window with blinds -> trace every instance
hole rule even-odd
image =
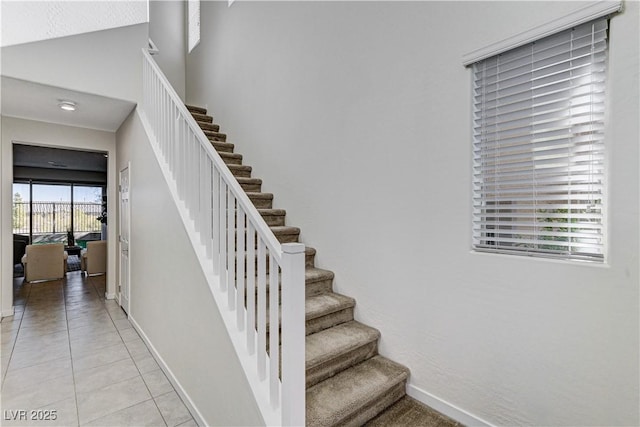
[[[476,250],[599,261],[604,259],[605,156],[604,133],[607,38],[607,20],[603,18],[553,35],[474,64],[473,107],[473,245]]]

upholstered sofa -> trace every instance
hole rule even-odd
[[[88,241],[86,249],[82,251],[81,258],[81,270],[85,272],[88,275],[106,273],[107,261],[107,240],[101,240],[99,241]]]
[[[25,280],[29,282],[47,280],[54,280],[64,278],[67,270],[67,254],[64,250],[64,244],[58,244],[26,245],[26,253],[22,259],[22,263],[24,266],[25,276]]]

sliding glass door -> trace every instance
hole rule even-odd
[[[102,211],[102,203],[103,187],[68,184],[14,183],[13,190],[13,233],[30,236],[32,244],[60,242],[67,244],[71,236],[74,241],[98,240],[101,229],[101,223],[99,219]]]

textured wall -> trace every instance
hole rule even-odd
[[[568,2],[239,2],[229,8],[222,2],[203,2],[201,43],[187,58],[187,102],[207,106],[257,176],[264,179],[263,190],[275,193],[275,208],[286,208],[288,224],[302,227],[302,241],[318,249],[318,266],[335,270],[337,291],[357,298],[356,317],[382,331],[380,352],[411,368],[410,390],[428,392],[433,400],[450,404],[492,423],[503,425],[638,425],[639,249],[639,50],[638,2],[625,2],[625,12],[611,19],[608,92],[610,113],[607,134],[609,168],[608,263],[604,265],[471,253],[471,71],[463,67],[461,55],[563,15],[583,5]]]
[[[185,94],[185,57],[186,53],[185,12],[186,5],[184,1],[177,0],[152,0],[149,5],[149,36],[160,51],[153,57],[179,96],[184,100]]]
[[[148,22],[148,10],[147,1],[135,0],[131,1],[3,1],[1,5],[2,9],[1,46],[7,46],[113,28]]]

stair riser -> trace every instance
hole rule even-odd
[[[247,183],[240,183],[241,186],[245,192],[261,192],[261,184]]]
[[[376,355],[377,353],[377,340],[369,343],[341,354],[335,358],[317,366],[306,369],[306,388],[310,387],[340,372]]]
[[[251,176],[252,171],[251,169],[241,168],[235,168],[231,167],[229,168],[233,175],[236,177],[250,178]],[[235,166],[233,165],[228,165],[231,166]]]
[[[204,131],[209,141],[214,142],[218,141],[222,142],[226,142],[226,135],[220,133],[208,131]]]
[[[213,117],[205,114],[195,113],[192,112],[191,114],[197,122],[208,123],[212,123],[213,121]]]
[[[305,254],[305,266],[308,267],[314,267],[315,265],[315,254]]]
[[[373,401],[368,405],[366,407],[358,408],[357,413],[351,415],[345,419],[339,422],[339,426],[350,427],[359,427],[376,416],[380,413],[406,395],[406,380],[399,383]]]
[[[331,313],[324,316],[306,320],[305,325],[306,335],[308,335],[330,328],[337,325],[351,321],[354,319],[354,307],[349,307],[342,310]]]
[[[215,132],[219,132],[220,128],[221,127],[217,124],[201,122],[202,121],[198,121],[198,124],[200,128],[204,131],[205,130],[207,130]]]
[[[276,237],[280,243],[297,243],[299,240],[299,233],[297,234],[275,234]]]
[[[220,153],[223,160],[227,165],[242,165],[242,157],[234,157],[227,156],[223,153]]]
[[[253,198],[249,197],[252,202],[257,209],[272,209],[273,205],[273,199]]]
[[[267,225],[272,226],[284,226],[285,224],[285,216],[283,215],[262,215],[263,218],[267,224]]]
[[[305,290],[305,296],[312,296],[328,292],[332,292],[332,285],[333,279],[326,279],[315,282],[310,283],[306,283]]]
[[[194,113],[205,115],[206,115],[207,110],[204,108],[194,106],[186,105],[187,108],[189,112]]]
[[[213,147],[220,153],[233,153],[234,149],[234,145],[229,143],[219,142],[212,142]]]

